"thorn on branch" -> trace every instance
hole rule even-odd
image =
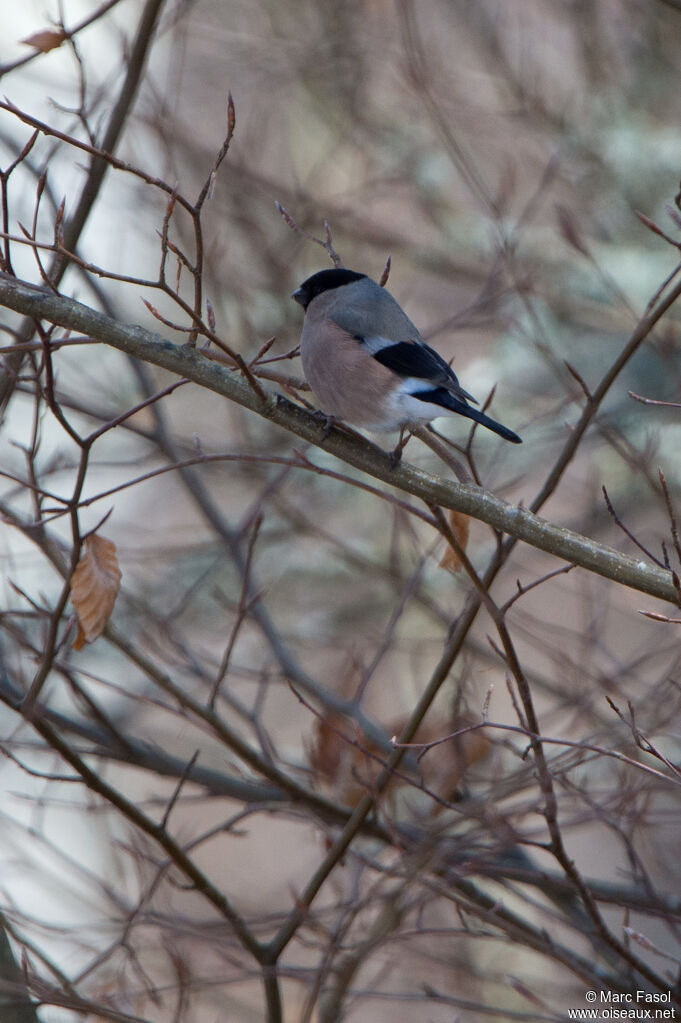
[[[628,392],[629,397],[643,404],[665,407],[677,408],[681,408],[681,403],[677,402],[672,402],[649,398],[638,394],[630,390]]]
[[[215,183],[220,166],[226,156],[231,143],[236,121],[235,108],[231,91],[228,95],[227,110],[227,133],[208,177],[202,188],[195,205],[193,213],[195,217],[199,216],[202,207],[206,199],[212,198]]]
[[[660,613],[639,609],[638,609],[637,613],[652,620],[669,624],[681,624],[681,618],[672,618]]]
[[[633,533],[619,518],[610,499],[605,486],[601,486],[607,509],[616,524],[635,545],[649,558],[657,565],[664,570],[665,564],[640,542]]]
[[[676,519],[667,484],[666,478],[661,468],[658,469],[660,483],[662,488],[670,524],[671,533],[674,549],[680,564],[681,564],[681,541],[679,535]],[[678,586],[676,580],[674,584],[678,593]]]
[[[235,129],[236,121],[235,107],[233,97],[231,91],[228,92],[227,113],[227,137],[231,139]]]
[[[327,252],[335,267],[339,269],[343,267],[342,259],[333,247],[331,232],[328,221],[324,219],[325,239],[321,239],[314,236],[299,226],[293,218],[278,200],[275,200],[275,207],[286,223],[293,231],[299,234],[303,237],[321,246]]]
[[[214,333],[216,326],[216,322],[214,310],[211,302],[209,298],[206,298],[206,310],[208,325],[210,330]]]
[[[269,351],[276,340],[276,336],[272,336],[261,346],[254,357],[248,364],[251,368],[256,365],[265,354]]]
[[[560,234],[568,244],[582,255],[588,258],[590,257],[589,249],[583,240],[574,214],[568,207],[561,205],[556,205],[556,212]]]
[[[570,573],[576,567],[574,563],[565,565],[544,574],[540,577],[525,585],[521,584],[520,580],[516,579],[517,592],[510,597],[505,604],[501,605],[501,611],[505,614],[517,600],[533,589],[554,578],[559,575]]]
[[[41,198],[46,185],[47,177],[47,168],[45,168],[41,174],[38,180],[36,191],[36,206],[38,205]]]
[[[32,149],[39,135],[38,129],[36,129],[22,149],[18,156],[8,169],[5,176],[8,176],[17,165],[24,161]],[[41,176],[46,175],[46,169]]]
[[[167,258],[167,254],[170,247],[169,238],[169,225],[175,208],[177,197],[177,189],[174,188],[168,200],[160,234],[161,240],[161,263],[159,271],[159,279],[161,283],[165,282],[165,270]]]
[[[645,227],[653,233],[661,238],[669,244],[676,248],[679,248],[679,243],[666,234],[657,224],[640,211],[636,210],[635,214]],[[677,222],[677,226],[681,226],[677,219],[678,215],[675,210],[668,206],[667,211],[672,219]]]
[[[387,283],[389,276],[391,268],[391,255],[388,255],[385,266],[382,273],[379,283],[381,287],[385,287]]]
[[[593,396],[582,376],[567,360],[563,360],[566,368],[579,385],[583,392],[588,402],[593,402]]]
[[[143,302],[151,314],[158,320],[166,326],[173,330],[189,334],[196,328],[190,327],[184,327],[165,318],[153,304],[143,297],[141,297]]]
[[[55,219],[54,238],[54,245],[60,249],[63,249],[64,245],[64,237],[63,224],[66,198],[64,196],[57,210]]]

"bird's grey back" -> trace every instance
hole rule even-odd
[[[326,307],[326,315],[352,335],[366,338],[375,337],[384,337],[394,342],[421,340],[420,333],[390,293],[369,278],[365,278],[328,293],[330,301]]]

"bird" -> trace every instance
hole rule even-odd
[[[521,443],[521,437],[473,406],[479,403],[462,386],[448,363],[424,341],[416,327],[389,292],[365,274],[344,268],[320,270],[307,278],[291,296],[306,311],[300,341],[300,351],[305,378],[317,398],[328,426],[337,420],[376,433],[406,430],[445,415],[461,415],[476,422],[512,443]]]

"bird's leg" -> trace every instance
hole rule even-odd
[[[403,450],[412,435],[411,432],[406,431],[406,427],[401,427],[398,442],[394,449],[389,454],[391,470],[395,470],[400,464]]]
[[[311,413],[323,426],[323,435],[322,440],[326,441],[330,434],[331,430],[339,420],[338,417],[328,415],[319,409]]]

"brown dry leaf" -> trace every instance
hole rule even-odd
[[[313,770],[333,791],[336,796],[347,806],[355,806],[374,782],[381,769],[381,763],[369,755],[376,750],[364,737],[356,725],[340,714],[327,712],[315,722],[313,743],[307,751],[309,762]]]
[[[57,48],[64,42],[67,37],[63,31],[44,29],[37,32],[22,40],[22,43],[42,52],[48,52],[53,49]]]
[[[470,522],[470,517],[461,512],[452,509],[449,513],[449,525],[452,532],[462,548],[466,550],[469,538]],[[440,562],[441,567],[453,573],[459,572],[462,566],[462,562],[454,549],[448,545]]]
[[[361,733],[357,725],[337,713],[328,712],[316,721],[313,744],[307,751],[309,763],[321,782],[347,806],[354,807],[365,794],[374,788],[386,757],[373,742]],[[462,713],[449,719],[443,718],[421,724],[412,742],[427,744],[451,735],[455,737],[435,746],[424,755],[419,764],[419,776],[426,788],[448,802],[455,801],[460,784],[469,766],[485,758],[491,750],[491,744],[484,729],[474,728],[480,721],[470,714]],[[400,735],[407,717],[387,723],[388,734]],[[394,778],[389,787],[392,791],[404,783],[399,777]],[[442,807],[435,804],[434,813],[439,813]]]
[[[448,720],[442,718],[423,723],[417,731],[414,741],[425,744],[436,741],[450,735],[455,736],[433,747],[424,754],[419,763],[422,778],[426,787],[448,802],[456,801],[460,785],[468,768],[488,756],[493,748],[485,729],[477,727],[481,720],[468,712],[454,715]],[[442,809],[442,805],[435,805],[433,813],[438,814]]]
[[[77,623],[77,633],[76,637],[73,642],[72,646],[75,651],[78,651],[82,649],[87,641],[81,625],[79,620]]]
[[[96,534],[90,534],[83,543],[85,549],[74,572],[71,585],[71,600],[78,616],[78,633],[73,645],[76,650],[82,649],[85,643],[91,643],[101,634],[111,615],[120,585],[121,575],[117,560],[115,545],[109,540]]]
[[[343,725],[348,723],[341,715],[327,711],[315,721],[313,742],[306,751],[310,765],[316,773],[332,781],[336,778],[344,745],[340,732],[344,732]]]

